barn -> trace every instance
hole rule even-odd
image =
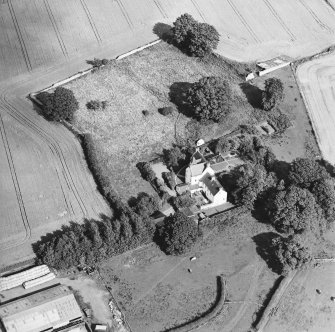
[[[82,312],[73,294],[70,289],[63,285],[58,284],[42,290],[16,299],[10,300],[0,305],[0,318],[2,331],[7,332],[28,332],[57,331],[68,332],[72,331],[81,332],[87,331],[84,325]]]

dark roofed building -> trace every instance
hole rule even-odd
[[[27,296],[12,300],[0,306],[0,318],[5,332],[15,332],[70,331],[85,331],[84,326],[82,312],[73,294],[68,287],[59,284],[35,293],[29,294]]]

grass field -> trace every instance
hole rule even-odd
[[[320,155],[319,149],[317,143],[309,118],[307,110],[301,95],[293,72],[290,66],[264,76],[257,78],[250,83],[254,86],[249,92],[252,104],[255,104],[260,98],[260,94],[264,87],[264,81],[271,77],[275,77],[281,80],[284,86],[284,99],[279,107],[282,113],[288,116],[292,124],[281,137],[272,140],[268,142],[279,160],[283,160],[289,162],[298,157],[315,157]],[[267,112],[259,111],[257,114],[258,120],[267,119]],[[253,88],[255,87],[259,88],[260,90]]]
[[[216,277],[222,273],[227,280],[228,300],[231,304],[226,304],[224,308],[216,318],[198,330],[202,332],[235,331],[246,331],[251,325],[255,313],[263,302],[267,292],[264,288],[271,287],[276,279],[276,275],[266,269],[266,264],[258,257],[255,244],[250,237],[254,235],[267,230],[266,225],[257,223],[250,215],[245,215],[235,224],[220,229],[215,228],[204,236],[204,240],[195,247],[188,255],[176,257],[172,256],[167,256],[154,245],[115,257],[102,264],[100,271],[104,282],[111,288],[116,299],[123,310],[134,332],[141,332],[162,331],[187,322],[205,313],[215,302],[217,291]],[[190,258],[195,255],[197,259],[191,263]],[[193,273],[188,272],[189,267]],[[236,330],[237,325],[240,329]]]
[[[335,269],[334,263],[326,263],[314,269],[299,272],[285,292],[281,300],[275,313],[272,317],[264,330],[266,332],[274,332],[285,331],[289,332],[298,331],[323,332],[333,331],[335,328],[334,314],[335,316],[335,305],[329,298],[335,294],[335,285],[334,281]],[[321,294],[316,293],[316,289],[320,290]]]
[[[204,128],[204,138],[209,138],[221,135],[232,126],[250,121],[253,108],[249,106],[244,95],[237,85],[241,80],[227,64],[223,65],[219,63],[204,63],[186,56],[172,46],[162,43],[128,58],[111,64],[93,74],[69,83],[66,87],[73,91],[80,104],[80,109],[75,116],[75,125],[81,130],[92,134],[96,144],[98,164],[101,170],[111,182],[112,186],[122,195],[127,198],[141,191],[150,191],[149,185],[141,179],[140,175],[135,166],[138,161],[154,159],[162,153],[163,148],[169,147],[178,139],[184,137],[186,123],[191,119],[185,115],[176,111],[173,116],[166,117],[159,113],[158,109],[165,106],[174,105],[170,100],[176,98],[181,100],[183,91],[187,89],[191,83],[206,75],[219,75],[236,83],[236,90],[240,100],[240,106],[219,125],[214,125]],[[91,111],[86,108],[86,103],[92,99],[107,100],[110,105],[106,110]],[[150,114],[145,117],[142,112],[147,109]]]

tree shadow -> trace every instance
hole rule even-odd
[[[278,238],[281,236],[276,233],[272,232],[268,232],[264,233],[258,234],[252,238],[254,242],[256,245],[256,250],[259,256],[266,262],[268,266],[273,272],[278,274],[279,276],[281,273],[281,264],[275,254],[275,252],[273,244],[273,240]]]
[[[330,175],[331,177],[335,177],[335,167],[330,163],[326,160],[322,159],[320,160],[316,160],[319,165],[323,166]]]
[[[255,108],[262,109],[262,90],[255,86],[248,83],[241,83],[240,86],[241,90],[242,90],[251,106]]]
[[[177,107],[178,111],[186,116],[190,117],[194,116],[194,115],[187,101],[187,97],[186,96],[187,92],[191,86],[192,84],[188,82],[174,82],[170,87],[169,95],[170,101],[174,103]]]
[[[280,160],[275,160],[271,163],[271,167],[270,171],[274,172],[279,180],[282,180],[287,181],[290,168],[290,163]]]
[[[153,33],[155,34],[161,39],[166,42],[171,43],[172,43],[172,26],[168,25],[169,24],[158,22],[160,23],[156,23],[153,28]]]

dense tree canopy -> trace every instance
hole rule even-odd
[[[313,195],[306,189],[301,188],[294,185],[292,185],[287,188],[280,189],[273,193],[272,197],[269,198],[267,209],[270,221],[278,231],[288,233],[301,233],[304,231],[311,231],[315,234],[319,234],[321,229],[323,228],[323,223],[322,212]]]
[[[60,121],[64,120],[72,122],[74,114],[78,109],[79,105],[72,91],[63,87],[57,87],[53,93],[44,92],[38,95],[39,100],[43,103],[43,113],[45,117],[49,120],[54,121]]]
[[[334,223],[335,219],[335,192],[334,183],[333,179],[322,179],[314,182],[311,188],[311,191],[322,210],[325,218],[329,226]]]
[[[168,167],[173,168],[177,167],[182,165],[186,159],[187,155],[184,150],[181,147],[175,146],[173,148],[169,149],[164,149],[163,152],[163,156],[164,162]]]
[[[281,237],[274,240],[273,242],[274,252],[277,258],[281,265],[281,274],[286,275],[291,271],[302,268],[307,265],[312,261],[313,257],[311,246],[307,244],[307,237],[302,235],[292,235],[286,238]]]
[[[134,205],[134,209],[136,213],[144,217],[148,217],[158,210],[160,208],[160,204],[159,199],[155,197],[144,192],[142,192],[138,194],[138,195]]]
[[[235,172],[236,180],[235,189],[232,193],[236,204],[241,204],[245,205],[249,209],[254,209],[254,204],[259,195],[267,189],[275,186],[276,182],[276,176],[272,173],[268,174],[264,166],[258,164],[254,165],[247,163],[238,168]]]
[[[113,195],[110,198],[115,215],[113,219],[106,218],[102,221],[88,220],[83,224],[79,224],[73,223],[69,226],[63,227],[62,232],[55,232],[48,241],[40,241],[34,245],[35,253],[40,262],[58,269],[65,269],[78,266],[94,265],[106,258],[136,247],[152,239],[154,230],[150,220],[135,213],[117,197]]]
[[[268,111],[269,111],[276,107],[281,103],[284,98],[284,89],[283,84],[280,79],[274,78],[270,78],[265,81],[265,88],[263,92],[262,98],[263,108]]]
[[[173,41],[183,50],[187,53],[193,56],[203,57],[211,53],[218,45],[220,36],[216,29],[212,26],[206,23],[202,23],[198,22],[189,14],[184,14],[179,17],[176,20],[173,24],[172,35]]]
[[[192,108],[195,114],[195,116],[201,120],[208,120],[219,121],[226,114],[230,112],[232,105],[232,101],[233,95],[230,87],[228,82],[219,77],[203,77],[198,82],[194,82],[187,93],[187,100]]]
[[[325,168],[316,161],[312,159],[306,158],[297,158],[291,163],[290,170],[288,176],[288,181],[293,184],[297,185],[303,188],[310,188],[313,182],[330,178],[330,177]]]
[[[269,147],[265,146],[261,139],[258,136],[246,135],[240,139],[238,150],[240,157],[246,161],[254,164],[258,164],[263,165],[266,169],[270,169],[274,160],[275,160],[275,155]]]
[[[160,237],[161,245],[167,254],[174,254],[176,255],[183,254],[190,250],[196,242],[198,237],[198,231],[197,226],[194,220],[186,216],[181,212],[176,212],[175,214],[165,218],[163,227],[160,230]]]

